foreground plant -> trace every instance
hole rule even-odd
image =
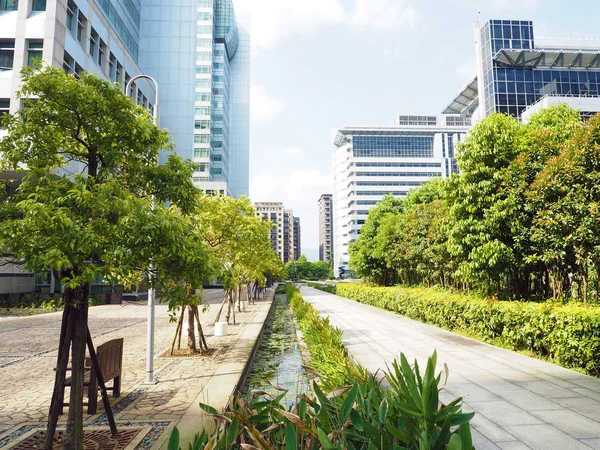
[[[401,450],[473,450],[469,423],[475,413],[462,413],[462,399],[459,398],[447,405],[440,405],[438,393],[445,383],[447,369],[435,376],[437,357],[435,352],[428,361],[425,373],[421,375],[417,361],[412,367],[402,353],[385,376],[391,388],[384,388],[374,374],[355,380],[352,385],[342,386],[326,395],[315,381],[313,396],[299,395],[295,405],[289,409],[284,406],[285,389],[278,388],[282,393],[277,397],[263,391],[254,391],[249,402],[239,396],[235,398],[232,410],[221,414],[208,405],[200,404],[201,408],[215,418],[215,432],[203,430],[188,447],[192,450],[251,449],[329,449],[382,450],[386,449]],[[180,450],[179,433],[175,428],[169,443],[168,450]]]

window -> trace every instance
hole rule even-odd
[[[0,128],[1,130],[3,125],[2,123],[2,119],[5,115],[9,114],[10,104],[10,99],[0,99]]]
[[[117,61],[116,70],[116,81],[122,84],[123,80],[123,66],[118,62]]]
[[[81,43],[83,43],[83,39],[85,38],[85,28],[87,20],[86,19],[84,15],[83,15],[80,11],[78,15],[77,30],[77,40]]]
[[[213,1],[211,0],[198,0],[197,3],[197,7],[210,8],[213,6]]]
[[[210,108],[208,107],[197,107],[199,108],[195,108],[195,115],[210,115]]]
[[[198,101],[204,101],[204,102],[212,100],[211,99],[211,94],[209,93],[196,93],[195,96],[195,100]]]
[[[212,13],[208,12],[198,12],[197,16],[197,20],[200,21],[208,21],[212,20]]]
[[[74,75],[76,78],[80,78],[80,76],[83,71],[83,69],[79,64],[75,63]]]
[[[116,81],[116,67],[117,61],[116,63],[116,58],[112,52],[110,52],[109,57],[109,79],[114,82]]]
[[[197,40],[197,48],[211,48],[212,50],[212,39],[206,38],[200,38],[198,39]]]
[[[107,46],[101,38],[99,41],[99,47],[97,59],[97,63],[100,68],[103,69],[104,60],[105,58],[105,54],[107,50]]]
[[[210,88],[211,84],[211,80],[209,79],[199,79],[197,80],[196,81],[196,88]]]
[[[221,128],[212,128],[212,132],[213,134],[222,135],[223,133],[223,129]]]
[[[63,63],[63,67],[64,71],[68,74],[72,74],[74,71],[75,63],[73,58],[66,52],[64,52]]]
[[[27,65],[29,66],[33,66],[42,61],[43,41],[39,40],[29,40],[27,50],[28,54]]]
[[[353,148],[355,157],[414,157],[429,158],[433,157],[433,136],[391,136],[379,135],[377,136],[353,136]]]
[[[212,34],[212,26],[208,25],[198,26],[198,34]]]
[[[46,9],[46,0],[33,0],[32,7],[32,11],[45,11]]]
[[[0,71],[9,70],[13,69],[14,55],[14,49],[15,43],[14,39],[2,39],[0,42]]]
[[[212,68],[209,64],[209,66],[202,66],[198,65],[196,69],[196,73],[199,74],[210,74],[212,70]]]
[[[196,60],[199,61],[210,61],[212,58],[212,54],[209,52],[199,52],[198,51]]]
[[[68,2],[67,7],[66,28],[72,32],[74,31],[75,21],[75,13],[76,7],[73,2]]]
[[[18,8],[18,0],[0,0],[0,11],[16,11]]]
[[[199,158],[208,158],[209,156],[209,149],[196,148],[195,150],[194,148],[194,157]]]
[[[143,95],[142,91],[138,89],[137,96],[137,105],[142,105],[143,101]]]
[[[210,125],[210,121],[206,120],[197,120],[199,121],[195,121],[195,129],[209,129]]]
[[[98,41],[99,37],[97,33],[93,27],[91,29],[90,37],[90,41],[89,54],[94,58],[96,58],[98,50]]]

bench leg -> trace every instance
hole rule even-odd
[[[121,382],[121,376],[119,375],[119,376],[114,378],[113,383],[113,397],[117,398],[118,397],[120,396]]]

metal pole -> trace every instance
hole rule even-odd
[[[154,378],[154,339],[155,317],[155,291],[151,282],[148,291],[148,307],[147,340],[146,365],[146,384],[153,384],[156,382]],[[125,94],[128,95],[132,82],[138,79],[144,78],[153,82],[155,86],[155,102],[153,110],[153,116],[156,127],[159,127],[159,86],[155,79],[147,75],[140,74],[130,79],[125,88]],[[149,276],[151,281],[152,274],[154,267],[153,261],[150,261],[150,271]],[[155,209],[155,203],[154,199],[150,208]]]

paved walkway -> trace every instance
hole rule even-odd
[[[155,333],[155,375],[159,383],[150,386],[140,383],[145,379],[146,323],[147,308],[145,303],[128,303],[90,308],[90,330],[96,345],[117,337],[124,337],[124,350],[122,396],[118,399],[111,399],[111,403],[117,403],[116,420],[123,424],[138,424],[152,428],[141,448],[159,448],[174,425],[182,422],[187,416],[194,419],[186,421],[190,439],[202,425],[198,420],[197,402],[201,400],[219,408],[225,405],[240,379],[271,305],[272,292],[266,300],[259,300],[256,305],[250,305],[247,312],[236,313],[238,325],[229,327],[229,336],[215,338],[212,325],[204,324],[208,347],[217,350],[210,356],[187,358],[161,358],[158,356],[170,347],[176,324],[170,322],[166,305],[157,305]],[[34,316],[4,319],[0,320],[0,448],[27,426],[45,423],[52,392],[60,328],[61,312]],[[205,297],[211,306],[209,311],[200,315],[203,322],[213,322],[223,297],[223,290],[205,290]],[[86,417],[86,424],[96,424],[102,420],[102,407],[99,401],[99,414]],[[185,328],[181,342],[185,345],[187,334]]]
[[[344,331],[343,342],[356,361],[372,371],[382,369],[403,351],[409,360],[417,358],[420,365],[437,348],[439,363],[448,363],[450,374],[448,385],[442,392],[441,400],[447,402],[461,395],[465,401],[465,411],[477,411],[473,422],[476,450],[500,449],[505,450],[579,450],[600,449],[600,380],[544,362],[470,339],[363,304],[307,287],[301,287],[303,298],[318,308],[322,316],[329,316],[332,324]]]

